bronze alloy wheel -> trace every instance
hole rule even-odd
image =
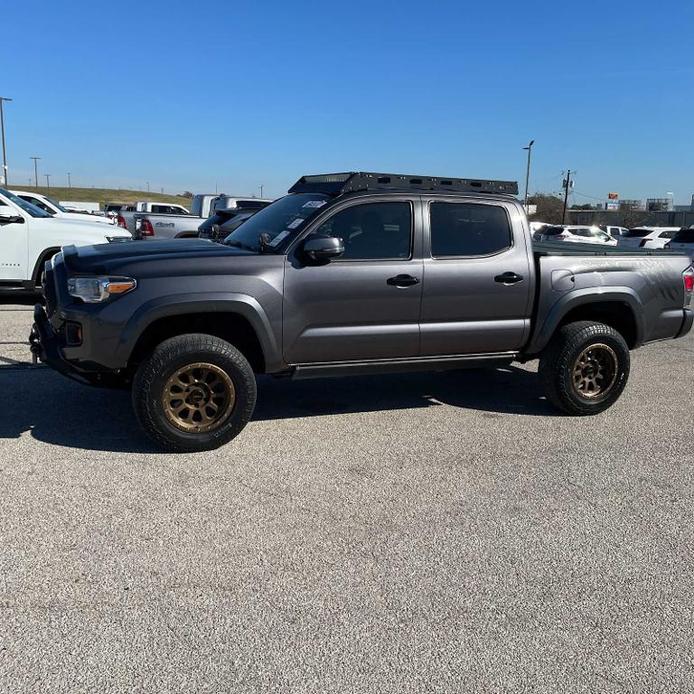
[[[605,399],[609,395],[615,384],[618,372],[618,359],[615,351],[609,346],[603,343],[591,345],[582,351],[574,363],[572,378],[573,388],[578,397],[593,402]]]
[[[167,420],[175,427],[187,433],[200,433],[213,431],[222,425],[232,413],[236,400],[236,391],[232,380],[224,370],[213,364],[201,362],[189,364],[176,371],[166,382],[162,395],[162,404]]]

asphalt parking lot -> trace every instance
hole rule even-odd
[[[0,691],[17,692],[670,692],[694,690],[694,572],[692,568],[694,497],[693,336],[635,351],[631,382],[617,406],[595,419],[558,416],[542,398],[532,366],[494,371],[297,382],[262,380],[256,418],[236,441],[216,452],[176,456],[157,453],[137,430],[127,393],[95,390],[75,384],[44,368],[30,368],[26,338],[31,320],[31,301],[0,303],[0,389],[4,402],[0,426]]]

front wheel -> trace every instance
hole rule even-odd
[[[236,437],[251,418],[256,403],[256,382],[252,368],[242,353],[225,340],[205,334],[188,334],[168,339],[158,345],[150,357],[140,365],[133,380],[132,399],[136,415],[144,431],[163,449],[174,452],[191,452],[215,449]]]
[[[605,324],[583,321],[563,325],[540,358],[539,373],[548,400],[558,408],[569,414],[582,416],[598,414],[612,406],[622,394],[628,379],[630,368],[630,355],[628,346],[620,333]]]

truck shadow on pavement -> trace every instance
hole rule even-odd
[[[263,376],[259,381],[258,403],[253,421],[264,421],[366,412],[375,412],[446,406],[483,411],[492,416],[507,414],[534,416],[557,415],[556,411],[544,400],[536,374],[516,367],[501,369],[439,373],[426,373],[302,381],[278,380]],[[0,392],[11,395],[12,406],[0,419],[0,445],[2,439],[16,439],[26,432],[39,441],[65,447],[114,452],[148,453],[157,451],[140,431],[132,411],[129,392],[91,388],[75,383],[45,368],[7,368],[0,368]]]

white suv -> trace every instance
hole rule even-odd
[[[694,226],[688,228],[684,228],[678,231],[672,239],[665,246],[666,249],[684,253],[688,255],[694,263]]]
[[[663,249],[666,245],[679,231],[681,227],[653,227],[649,226],[629,229],[628,233],[619,238],[619,243],[620,247],[630,248]]]
[[[617,240],[597,226],[565,225],[548,226],[549,225],[536,232],[535,239],[542,241],[556,241],[605,245],[613,246],[617,246]]]
[[[54,217],[10,192],[0,187],[0,289],[32,289],[39,285],[45,262],[66,245],[91,245],[132,239],[130,233],[120,228],[95,221],[84,215],[77,215],[78,219],[66,219]]]

